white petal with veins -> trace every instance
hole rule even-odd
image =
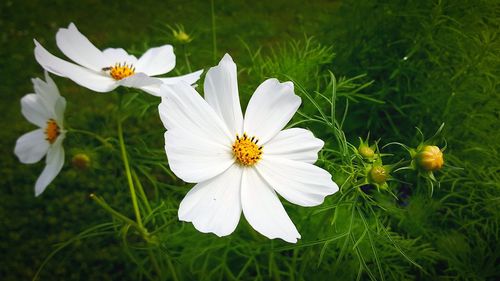
[[[237,165],[233,165],[221,174],[209,180],[199,183],[192,188],[184,198],[180,204],[178,213],[179,219],[183,221],[192,222],[196,229],[205,233],[213,233],[219,236],[225,236],[231,234],[235,229],[239,221],[241,213],[240,193],[240,189],[242,173],[242,168]]]
[[[56,35],[56,40],[58,48],[69,58],[80,65],[91,69],[95,71],[100,71],[105,66],[106,60],[102,52],[97,48],[82,34],[79,31],[72,22],[67,28],[60,28]]]
[[[263,145],[281,131],[291,119],[297,110],[301,103],[301,98],[294,94],[294,90],[293,83],[289,82],[280,83],[277,79],[272,78],[265,81],[258,87],[252,96],[247,107],[244,119],[244,131],[251,136],[257,136]]]
[[[46,154],[49,147],[49,142],[45,139],[46,137],[43,129],[38,129],[27,133],[18,138],[16,144],[14,151],[16,155],[22,163],[30,164],[38,162],[42,157]]]
[[[66,77],[72,80],[76,83],[97,92],[108,92],[116,88],[118,85],[114,79],[109,76],[77,65],[63,60],[52,55],[35,40],[35,57],[38,63],[46,70],[59,76]]]
[[[236,66],[231,57],[227,53],[217,66],[210,68],[207,73],[205,78],[204,87],[205,100],[225,122],[228,128],[233,135],[242,134],[243,119],[238,92],[237,75]]]
[[[254,229],[263,235],[271,239],[279,238],[291,243],[295,243],[301,237],[292,221],[291,221],[284,208],[273,189],[269,185],[257,172],[256,169],[248,168],[244,170],[241,188],[241,200],[243,213],[246,219]]]
[[[173,47],[170,45],[163,45],[165,46],[155,47],[148,50],[139,58],[135,66],[137,72],[143,72],[150,76],[160,75],[166,73],[170,71],[175,67],[176,61],[175,55],[173,51]]]

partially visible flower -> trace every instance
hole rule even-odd
[[[46,166],[37,180],[35,186],[35,195],[39,196],[58,174],[62,168],[64,161],[64,151],[62,144],[65,137],[65,131],[63,125],[63,117],[66,105],[66,100],[59,93],[57,86],[49,76],[45,71],[46,82],[38,78],[32,80],[34,87],[35,94],[27,94],[21,100],[22,115],[30,122],[40,128],[23,135],[17,140],[14,152],[21,162],[27,164],[36,163],[46,155]]]
[[[180,83],[171,87],[164,87],[165,94],[159,107],[160,116],[167,131],[165,135],[165,147],[170,167],[177,176],[186,182],[197,183],[180,203],[178,214],[180,220],[194,223],[194,227],[204,233],[210,232],[220,236],[230,235],[235,229],[243,212],[246,219],[255,230],[269,238],[279,238],[295,244],[300,235],[278,198],[277,193],[290,202],[303,206],[315,206],[321,204],[326,196],[338,192],[338,186],[332,181],[330,173],[314,165],[318,157],[317,153],[325,143],[314,137],[310,131],[299,128],[283,129],[301,104],[301,98],[294,94],[292,82],[281,83],[276,79],[268,79],[257,88],[250,100],[244,118],[241,110],[238,90],[236,66],[230,56],[226,54],[219,64],[208,71],[204,84],[204,99],[189,85]]]
[[[442,168],[444,164],[443,154],[439,147],[431,145],[426,145],[417,152],[416,158],[418,166],[427,171],[436,171]]]
[[[202,70],[178,77],[158,78],[152,77],[170,72],[175,66],[175,57],[172,45],[165,45],[149,49],[139,59],[120,48],[109,48],[102,51],[98,49],[71,23],[67,28],[60,28],[56,35],[56,43],[60,50],[69,58],[78,64],[71,63],[54,56],[35,40],[35,57],[38,63],[46,70],[56,75],[69,78],[76,83],[97,92],[109,92],[120,86],[138,88],[158,97],[161,84],[173,84],[183,81],[189,84],[195,83],[200,77]]]

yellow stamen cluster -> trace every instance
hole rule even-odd
[[[117,63],[112,67],[106,67],[101,70],[105,71],[109,71],[110,76],[116,80],[120,80],[133,75],[135,72],[135,67],[132,66],[132,64],[129,65],[125,63]]]
[[[236,136],[236,140],[233,145],[232,148],[235,157],[239,163],[245,166],[251,166],[257,163],[261,159],[262,153],[262,146],[257,145],[258,141],[255,137],[249,138],[245,133],[242,137]]]
[[[60,130],[59,127],[54,119],[50,119],[47,121],[47,125],[45,129],[46,140],[51,144],[53,144],[59,135],[60,134]]]
[[[418,163],[424,170],[431,171],[435,171],[441,169],[444,164],[443,154],[439,147],[435,146],[427,145],[417,154],[417,159]]]

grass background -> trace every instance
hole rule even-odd
[[[19,99],[33,89],[29,78],[44,75],[33,56],[33,37],[56,54],[55,37],[56,30],[72,22],[100,48],[121,47],[138,54],[149,47],[173,42],[167,25],[182,24],[195,38],[187,47],[192,68],[199,69],[214,65],[228,51],[238,65],[240,90],[244,105],[258,84],[267,77],[292,78],[308,92],[331,93],[328,70],[338,78],[364,76],[349,83],[339,83],[339,120],[348,98],[350,102],[343,128],[348,141],[357,146],[357,138],[369,134],[383,144],[396,141],[415,147],[418,143],[416,125],[429,137],[445,121],[446,162],[462,170],[449,169],[438,175],[442,184],[430,197],[427,184],[406,173],[401,176],[412,192],[404,208],[386,196],[376,196],[375,205],[356,199],[348,200],[337,194],[318,208],[302,208],[284,204],[304,238],[295,246],[262,238],[242,220],[235,234],[223,239],[196,232],[191,225],[175,221],[176,207],[189,187],[161,171],[163,139],[163,128],[156,115],[156,98],[141,95],[129,109],[137,113],[125,123],[125,139],[134,149],[130,153],[137,166],[156,179],[145,186],[152,203],[158,207],[167,227],[160,232],[161,242],[156,254],[172,264],[181,280],[241,279],[248,280],[325,280],[335,276],[340,280],[366,279],[383,280],[494,280],[500,276],[498,248],[500,214],[499,209],[500,168],[498,154],[500,134],[499,65],[500,44],[498,38],[500,7],[498,1],[315,1],[306,5],[300,1],[270,1],[252,4],[241,1],[215,1],[217,52],[215,61],[212,49],[210,1],[85,1],[3,1],[0,5],[0,64],[3,128],[0,132],[2,155],[0,202],[0,280],[29,280],[56,245],[99,223],[99,237],[75,240],[51,260],[41,273],[40,280],[130,280],[147,279],[151,264],[142,250],[143,245],[133,237],[120,235],[116,224],[106,225],[110,216],[87,197],[91,193],[99,194],[111,205],[133,217],[118,153],[82,136],[70,137],[65,143],[68,164],[40,198],[33,198],[33,185],[44,164],[21,165],[12,153],[16,138],[33,128],[21,115]],[[117,101],[116,94],[95,94],[66,79],[54,77],[62,93],[68,101],[67,122],[74,127],[93,130],[107,137],[115,137],[113,114]],[[69,159],[80,151],[92,157],[92,167],[84,172],[72,168]],[[307,124],[331,149],[339,150],[334,134],[320,125]],[[338,157],[324,152],[320,165],[330,168],[337,182],[342,182],[346,175],[328,163],[336,163]],[[187,71],[182,46],[175,46],[179,74]],[[303,95],[301,112],[312,115],[318,114]],[[147,151],[156,161],[153,166],[139,156]],[[333,239],[347,228],[350,239]],[[386,151],[395,153],[394,162],[403,155],[390,146]],[[390,186],[398,192],[405,184],[396,183]],[[356,207],[349,208],[339,204],[350,202]],[[168,280],[174,276],[166,272],[162,277]],[[384,228],[391,234],[380,235]]]

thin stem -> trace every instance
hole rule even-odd
[[[162,279],[162,272],[158,263],[155,256],[154,255],[153,251],[149,248],[148,249],[148,255],[149,255],[152,262],[154,268],[157,273],[159,278]]]
[[[142,200],[149,215],[152,213],[152,210],[148,201],[147,197],[145,193],[142,185],[138,177],[136,172],[133,169],[132,171],[132,175],[134,180],[140,196]]]
[[[101,142],[104,146],[111,147],[113,146],[105,139],[97,134],[90,131],[83,130],[77,129],[67,128],[67,131],[70,133],[78,133],[90,136],[96,139]]]
[[[212,32],[213,50],[213,59],[214,63],[216,62],[217,58],[217,54],[216,35],[216,30],[215,17],[214,0],[211,0],[211,14]]]
[[[176,273],[175,268],[172,263],[169,256],[167,254],[167,262],[169,269],[170,270],[172,275],[172,279],[175,281],[178,281],[179,280]]]
[[[125,145],[123,137],[123,134],[122,121],[120,117],[117,123],[118,123],[118,134],[121,153],[125,168],[126,175],[128,183],[130,190],[133,206],[137,222],[137,224],[141,227],[143,227],[142,220],[137,200],[137,198],[132,178],[132,175],[129,164]]]
[[[115,210],[110,206],[101,198],[100,198],[94,194],[91,194],[90,197],[93,200],[104,209],[108,212],[114,217],[124,222],[125,223],[130,225],[137,229],[141,234],[141,235],[145,237],[149,235],[149,234],[144,228],[134,221],[119,212]]]
[[[185,60],[188,70],[188,72],[192,72],[192,71],[189,60],[187,52],[186,44],[183,44],[182,47],[184,55]]]

